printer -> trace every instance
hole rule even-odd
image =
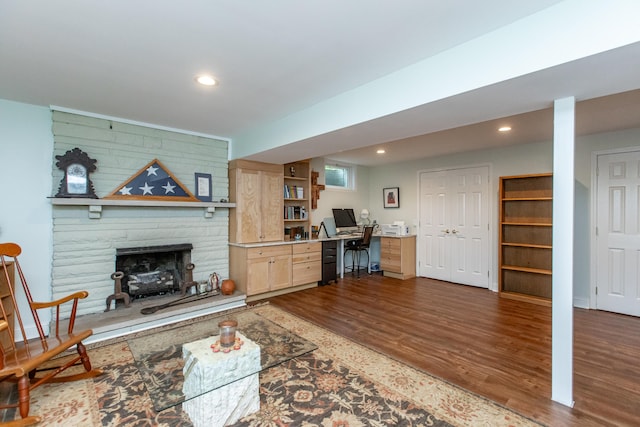
[[[404,221],[394,221],[394,224],[381,224],[381,231],[382,235],[404,236],[409,234],[409,227],[405,225]]]

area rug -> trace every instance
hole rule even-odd
[[[182,352],[182,344],[208,338],[211,338],[211,343],[215,342],[213,336],[217,334],[217,326],[220,321],[228,319],[238,321],[238,331],[260,347],[260,365],[263,370],[314,350],[318,347],[311,342],[270,321],[250,310],[245,310],[227,315],[209,318],[205,321],[195,322],[186,325],[147,334],[127,340],[128,345],[134,357],[139,372],[156,411],[161,411],[184,401],[184,396],[182,392],[184,381],[183,373],[184,363]]]
[[[261,410],[238,421],[237,426],[517,426],[535,426],[539,424],[490,401],[414,369],[270,305],[263,305],[247,310],[274,323],[294,334],[317,345],[318,349],[276,365],[260,374]],[[133,354],[125,340],[89,350],[93,363],[105,370],[105,374],[98,378],[72,383],[46,385],[35,390],[32,398],[31,413],[44,416],[44,421],[39,425],[85,426],[190,426],[191,422],[179,405],[163,411],[155,411],[144,380],[136,366]]]

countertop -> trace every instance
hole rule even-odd
[[[340,240],[347,240],[361,238],[363,233],[355,233],[357,234],[341,235],[327,238],[309,239],[282,241],[259,242],[249,243],[235,243],[229,242],[229,246],[232,246],[245,248],[262,247],[284,245],[291,245],[309,243],[313,243],[325,241]],[[374,233],[372,237],[403,238],[408,238],[416,236],[412,234],[404,235],[385,235],[381,233]]]

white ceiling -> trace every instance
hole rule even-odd
[[[0,98],[44,106],[50,105],[228,138],[236,143],[238,138],[317,104],[491,32],[563,1],[559,0],[447,0],[350,0],[241,2],[236,0],[188,0],[177,2],[149,0],[72,1],[68,0],[0,0]],[[327,156],[370,166],[382,161],[371,148],[384,145],[388,153],[384,161],[396,161],[463,150],[550,138],[550,111],[535,111],[550,107],[549,101],[561,95],[579,94],[585,99],[640,88],[640,58],[640,44],[477,90],[362,123],[299,140],[285,141],[288,145],[247,156],[259,160],[281,162],[307,157]],[[589,132],[603,131],[600,122],[616,128],[639,126],[638,91],[621,98],[606,98],[591,113]],[[512,135],[495,137],[493,118],[508,117],[514,128]],[[208,71],[221,81],[219,87],[205,88],[193,83],[195,74]],[[599,119],[615,105],[618,113]]]

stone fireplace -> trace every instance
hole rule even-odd
[[[96,160],[96,171],[90,175],[98,198],[85,202],[73,199],[55,200],[52,204],[53,224],[52,237],[53,256],[52,265],[52,298],[56,299],[78,290],[88,290],[89,297],[81,301],[78,307],[78,316],[104,313],[107,298],[114,293],[114,281],[110,276],[119,269],[128,267],[132,249],[162,247],[174,247],[179,255],[172,255],[177,265],[160,269],[176,271],[170,282],[179,285],[184,276],[183,267],[190,262],[196,265],[192,272],[194,281],[206,280],[214,271],[223,279],[229,275],[228,241],[229,207],[221,203],[134,201],[130,203],[103,199],[153,159],[159,159],[185,187],[195,194],[195,173],[211,174],[212,180],[212,198],[214,202],[228,198],[228,142],[224,140],[58,111],[53,111],[54,150],[52,164],[52,188],[57,189],[63,173],[55,167],[55,156],[77,147]],[[163,264],[167,261],[149,258],[141,265],[148,264],[152,277],[157,269],[151,266]]]

